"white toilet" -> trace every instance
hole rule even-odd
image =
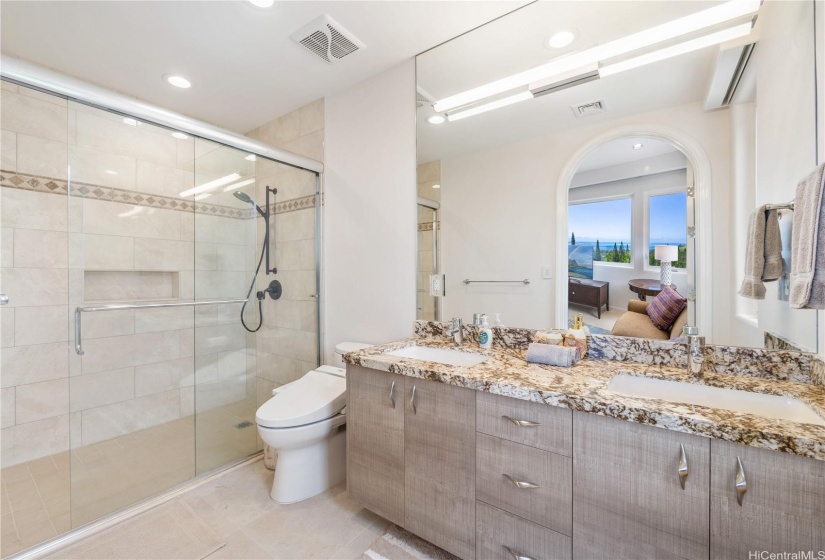
[[[294,503],[316,495],[344,481],[346,474],[345,421],[346,388],[345,371],[342,367],[321,366],[297,380],[276,389],[273,396],[257,410],[256,420],[261,438],[277,452],[277,461],[271,493],[272,499],[281,504]],[[367,344],[353,343],[342,343],[336,346],[336,353],[341,354],[371,347]]]

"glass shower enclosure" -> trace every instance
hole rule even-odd
[[[318,365],[316,224],[317,174],[218,143],[3,80],[0,204],[2,271],[0,290],[9,300],[0,309],[2,408],[2,557],[8,557],[256,453],[261,449],[254,413],[279,379],[278,364]],[[265,235],[264,220],[240,192],[264,206],[266,186],[280,189],[272,210],[269,237],[277,274],[266,276],[263,265],[253,285]],[[261,319],[256,296],[275,277],[283,283],[284,293],[280,301],[265,300]],[[279,256],[295,254],[289,243],[301,242],[300,259],[280,265]],[[289,197],[303,197],[300,218]],[[291,325],[286,312],[300,317]],[[299,221],[307,227],[286,230]]]

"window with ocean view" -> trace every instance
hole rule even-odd
[[[650,196],[648,200],[649,231],[648,262],[651,266],[659,266],[660,262],[654,258],[654,246],[659,245],[678,245],[678,259],[672,263],[673,268],[686,269],[687,249],[687,196],[685,192],[671,194]]]
[[[632,202],[630,198],[624,198],[570,205],[568,217],[569,228],[568,237],[568,273],[571,278],[593,278],[593,261],[599,261],[621,263],[631,263]]]

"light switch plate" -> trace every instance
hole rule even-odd
[[[541,272],[543,280],[544,279],[552,279],[552,267],[542,267]]]
[[[442,297],[444,294],[444,286],[443,275],[433,274],[429,276],[429,291],[431,296],[438,297]]]

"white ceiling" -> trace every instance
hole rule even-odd
[[[525,1],[477,1],[455,2],[433,1],[283,1],[268,9],[259,9],[242,0],[224,1],[33,1],[0,3],[2,18],[0,50],[7,55],[16,56],[202,120],[243,133],[314,100],[339,91],[523,5]],[[329,14],[368,47],[330,66],[290,40],[289,35],[321,14]],[[161,79],[167,72],[183,75],[194,84],[188,91],[174,88]]]
[[[706,8],[719,2],[644,1],[640,2],[584,1],[535,2],[417,58],[418,86],[438,99],[526,69],[559,56],[590,47]],[[437,125],[430,125],[425,118],[434,111],[429,105],[418,109],[418,162],[422,163],[572,129],[673,106],[704,100],[719,47],[710,47],[699,51],[656,63],[461,120]],[[563,29],[574,30],[578,36],[575,44],[555,52],[543,46],[543,40],[555,32]],[[571,106],[602,100],[608,109],[604,112],[580,118],[574,116]]]
[[[628,137],[614,140],[602,144],[587,155],[577,169],[577,173],[585,172],[647,159],[673,152],[679,152],[678,148],[669,142],[645,137]],[[633,149],[634,144],[643,144],[641,149]]]

